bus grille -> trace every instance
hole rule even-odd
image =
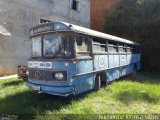
[[[37,70],[31,69],[29,70],[29,74],[28,78],[31,79],[35,80],[50,81],[67,81],[67,71],[57,71],[43,70],[39,70],[35,69]],[[63,73],[64,76],[63,79],[60,80],[58,79],[59,80],[55,79],[55,75],[54,77],[55,73],[58,73],[59,72]]]

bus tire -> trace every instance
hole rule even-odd
[[[96,91],[100,90],[101,86],[101,81],[99,73],[98,75],[96,75],[95,81],[95,85],[94,90]]]

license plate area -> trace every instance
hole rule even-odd
[[[40,91],[40,86],[32,86],[32,89],[36,91]]]

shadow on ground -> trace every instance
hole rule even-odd
[[[18,81],[14,81],[3,83],[2,87],[13,86],[19,85],[25,82],[21,80],[16,80]]]
[[[139,81],[140,82],[146,84],[160,84],[160,72],[141,72],[137,74]]]
[[[3,99],[0,99],[0,113],[17,114],[32,114],[30,115],[40,114],[44,113],[48,111],[57,111],[66,106],[69,105],[74,101],[80,100],[86,97],[89,93],[94,92],[92,91],[86,92],[86,93],[75,96],[63,97],[56,96],[45,94],[38,94],[28,89],[27,91],[18,92],[17,94],[7,96]],[[14,83],[10,82],[12,83],[7,83],[7,85],[11,84],[12,85],[18,85],[16,84],[20,82]]]
[[[142,72],[137,72],[137,73],[122,77],[117,81],[120,81],[125,80],[126,81],[127,80],[140,83],[147,84],[160,84],[160,72],[144,72],[140,71]]]

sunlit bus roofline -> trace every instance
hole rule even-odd
[[[63,22],[62,23],[68,26],[70,26],[71,30],[72,30],[79,33],[86,34],[91,36],[98,37],[111,40],[130,44],[140,45],[140,44],[126,39],[115,36],[108,34],[100,32],[93,30],[87,28],[72,24]]]
[[[64,22],[49,22],[51,23],[47,23],[41,24],[37,26],[30,30],[30,37],[35,35],[39,33],[43,34],[41,33],[43,33],[55,31],[74,31],[75,32],[85,34],[96,37],[100,37],[102,38],[111,40],[125,43],[130,44],[136,45],[140,45],[140,44],[126,39],[115,36],[108,34],[107,34],[93,30],[86,28],[76,25]],[[51,26],[49,25],[53,26],[53,28],[49,30],[46,29],[46,30],[35,33],[33,32],[34,30],[42,27],[42,28],[46,26]],[[55,30],[54,27],[55,24],[63,25],[63,26],[67,28],[65,29],[57,29]]]

